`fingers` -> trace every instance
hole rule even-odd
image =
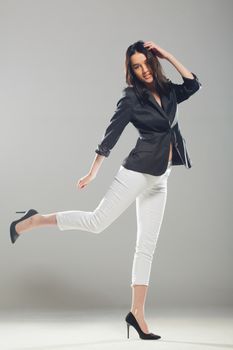
[[[87,186],[92,180],[92,176],[88,175],[80,179],[79,180],[76,185],[78,188],[83,188]]]
[[[79,188],[77,189],[81,189],[87,186],[85,185],[81,185],[77,186]]]
[[[76,184],[77,188],[83,189],[81,188],[83,188],[87,185],[81,181],[80,181]]]
[[[155,45],[152,41],[148,41],[144,43],[144,46],[155,46]]]
[[[150,49],[154,49],[153,48],[155,49],[160,47],[157,45],[155,45],[155,43],[151,41],[148,41],[144,43],[144,46]]]

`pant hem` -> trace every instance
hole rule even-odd
[[[60,217],[58,213],[56,213],[57,227],[58,225],[59,230],[63,231],[64,229],[62,226],[60,219]]]
[[[149,283],[145,282],[133,282],[133,284],[132,282],[130,286],[133,287],[135,285],[144,285],[149,286]]]

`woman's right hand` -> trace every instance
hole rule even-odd
[[[149,50],[151,50],[154,54],[160,58],[164,59],[168,59],[171,55],[169,52],[162,48],[158,45],[156,44],[152,41],[146,41],[148,42],[144,42],[144,47],[145,47]]]
[[[87,186],[91,181],[95,179],[96,175],[90,173],[80,179],[78,180],[77,185],[78,188],[81,189]]]

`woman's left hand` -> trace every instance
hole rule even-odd
[[[164,59],[168,59],[169,56],[171,56],[171,54],[157,45],[153,42],[152,41],[148,41],[144,43],[144,47],[145,47],[150,50],[152,51],[152,53],[160,58]]]

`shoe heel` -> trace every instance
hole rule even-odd
[[[127,337],[129,340],[129,330],[130,324],[127,323]]]
[[[30,209],[27,211],[16,211],[16,213],[22,213],[26,214],[24,215],[19,219],[14,221],[10,224],[10,238],[12,243],[16,243],[14,242],[18,239],[19,235],[16,231],[15,228],[16,224],[21,221],[30,217],[36,214],[38,214],[38,211],[34,209]]]
[[[131,311],[126,315],[125,320],[127,324],[127,335],[129,339],[129,328],[130,324],[133,328],[134,327],[138,334],[141,339],[160,339],[161,337],[161,336],[151,333],[147,333],[143,332],[138,323],[138,322],[132,312]]]

